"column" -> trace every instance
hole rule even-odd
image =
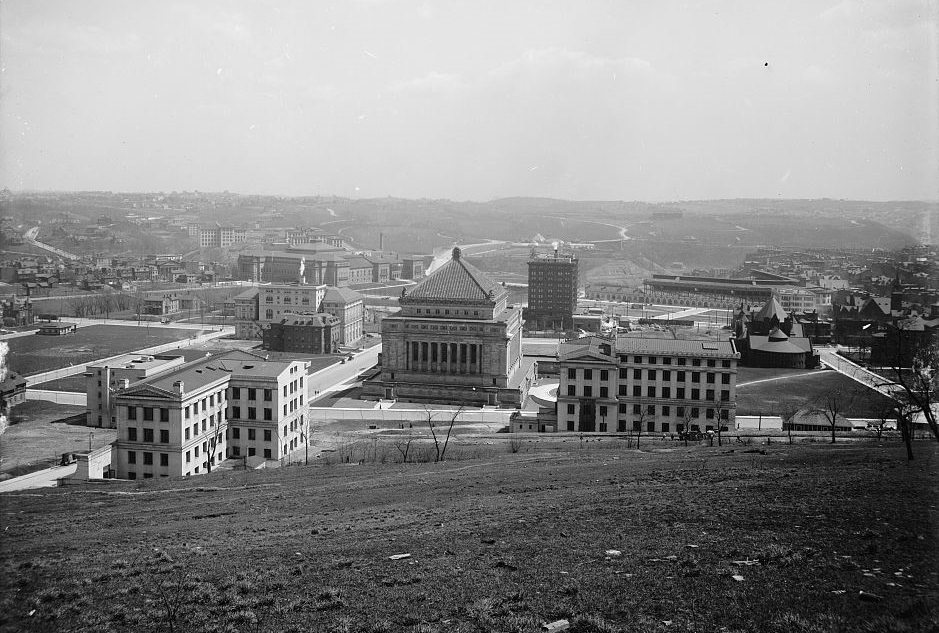
[[[459,373],[459,368],[458,345],[455,343],[450,343],[450,373]]]

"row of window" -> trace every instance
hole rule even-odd
[[[665,422],[647,421],[644,431],[650,433],[658,432],[665,433],[671,433],[671,423]],[[641,421],[632,421],[631,428],[627,429],[629,425],[626,420],[618,420],[616,432],[626,432],[629,430],[640,434],[643,430],[643,426]],[[609,428],[607,422],[600,422],[597,426],[597,431],[602,432],[608,432]],[[576,431],[576,423],[572,420],[568,420],[567,425],[567,431]],[[685,429],[685,424],[679,423],[675,425],[675,433],[682,433]],[[690,424],[690,431],[701,431],[700,425],[696,424]],[[705,426],[705,431],[712,431],[716,430],[715,424],[709,424]],[[725,431],[729,430],[727,426],[722,425],[720,430]]]
[[[154,421],[154,414],[155,410],[158,411],[159,421],[164,422],[169,422],[169,408],[140,407],[142,410],[142,417],[143,421]],[[138,416],[137,411],[139,407],[134,406],[127,406],[127,418],[130,420],[137,420]]]
[[[704,372],[677,370],[674,375],[677,382],[686,382],[690,376],[691,383],[699,383],[703,373],[706,382],[712,384],[716,382],[716,377],[720,375],[722,384],[730,384],[731,374],[727,373]],[[649,369],[644,371],[647,379],[651,381],[659,380],[659,370]],[[592,369],[586,368],[581,370],[582,380],[593,380],[594,374]],[[610,370],[603,369],[598,372],[600,381],[604,382],[610,380]],[[618,379],[623,380],[629,380],[629,370],[621,367],[618,371]],[[567,373],[568,380],[577,380],[578,368],[568,368]],[[672,370],[661,370],[661,380],[669,382],[672,378]],[[636,368],[632,372],[633,380],[642,380],[644,370]]]
[[[257,391],[263,391],[263,401],[267,401],[269,402],[273,400],[273,389],[246,388],[247,394],[247,400],[252,401],[257,399]],[[231,387],[231,400],[241,400],[242,396],[242,388],[238,387]],[[300,383],[302,387],[302,377]]]
[[[659,410],[662,417],[671,417],[673,408],[669,405],[658,406],[651,404],[645,406],[645,413],[642,404],[632,404],[631,409],[632,415],[648,415],[655,416]],[[683,419],[688,412],[690,418],[700,418],[701,408],[695,407],[676,406],[675,411],[675,416]],[[716,419],[718,409],[708,408],[704,410],[706,419]],[[626,403],[619,403],[618,408],[618,414],[630,414],[630,405]],[[605,418],[608,414],[608,407],[603,405],[598,408],[599,418]],[[576,404],[567,404],[567,415],[576,415]],[[720,409],[720,419],[729,420],[729,409]]]
[[[632,392],[632,397],[647,397],[656,398],[660,397],[666,399],[672,398],[672,387],[664,386],[660,389],[656,386],[647,386],[644,395],[641,385],[633,385]],[[701,389],[691,388],[689,399],[713,401],[717,392],[714,388],[704,390],[705,397],[701,398]],[[679,399],[686,399],[689,392],[685,387],[676,387],[674,398]],[[589,398],[594,397],[593,385],[583,385],[581,397]],[[577,397],[577,385],[569,384],[567,388],[567,397]],[[599,390],[599,398],[609,398],[609,388],[603,385]],[[629,396],[628,385],[619,385],[618,396]],[[720,390],[720,401],[730,401],[730,390]]]
[[[652,365],[657,364],[661,361],[662,365],[673,365],[673,357],[669,356],[662,357],[652,356],[631,356],[633,364],[648,364]],[[691,358],[690,365],[695,367],[702,366],[702,359],[707,367],[717,367],[719,362],[715,359],[711,359]],[[677,357],[674,362],[679,366],[684,366],[688,365],[688,358],[684,357]],[[732,360],[725,359],[720,361],[720,366],[724,368],[732,368]],[[628,363],[630,356],[626,355],[620,355],[618,360],[622,363]]]

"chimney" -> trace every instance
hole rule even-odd
[[[383,251],[384,249],[383,242],[384,244],[383,233],[384,232],[380,232],[379,237],[379,251]]]
[[[184,393],[184,381],[180,380],[173,383],[173,389],[174,393],[181,395]]]
[[[124,389],[128,388],[130,384],[130,380],[126,378],[122,378],[124,379],[120,379],[119,383],[120,389]]]

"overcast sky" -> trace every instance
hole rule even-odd
[[[665,200],[743,197],[890,199],[939,199],[939,10],[936,1],[609,1],[268,1],[3,0],[0,6],[0,185],[15,189],[146,191],[197,190],[294,195],[391,196],[484,200],[520,195],[586,199]]]

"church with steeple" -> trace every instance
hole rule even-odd
[[[379,375],[364,383],[363,397],[415,402],[481,406],[520,407],[534,379],[534,364],[523,362],[521,350],[522,322],[522,307],[508,305],[506,290],[463,258],[459,247],[453,249],[450,260],[399,298],[401,312],[382,320],[382,350]]]

